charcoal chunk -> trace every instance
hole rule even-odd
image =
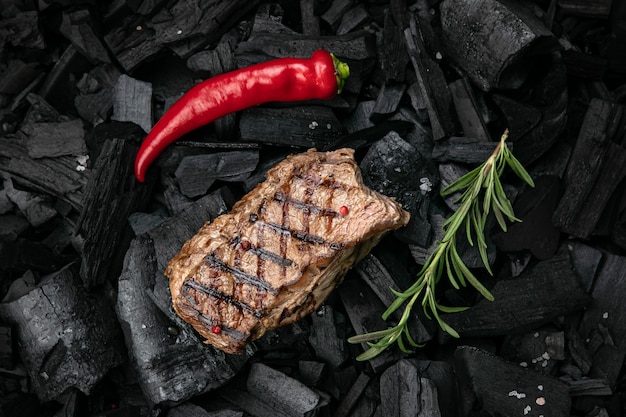
[[[38,284],[16,281],[16,291],[10,293],[0,305],[0,316],[3,321],[15,324],[21,350],[21,356],[28,370],[31,383],[39,398],[45,401],[56,398],[72,386],[88,394],[109,370],[123,362],[124,356],[120,330],[112,310],[107,306],[104,296],[87,293],[77,276],[70,267],[66,267],[46,277]],[[17,290],[18,284],[22,284],[22,288]]]

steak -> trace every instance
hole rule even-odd
[[[406,225],[410,215],[394,200],[364,186],[351,148],[329,152],[318,152],[313,149],[301,154],[291,155],[268,171],[265,181],[257,186],[233,206],[232,211],[206,223],[169,262],[165,273],[169,279],[174,308],[178,315],[193,326],[210,344],[228,353],[242,353],[247,343],[260,337],[268,330],[291,323],[315,311],[340,282],[351,267],[365,256],[387,231]]]

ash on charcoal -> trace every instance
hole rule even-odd
[[[294,106],[287,108],[277,109],[257,107],[246,110],[242,112],[240,123],[240,134],[243,141],[302,148],[326,148],[344,134],[343,127],[330,108],[318,106]]]
[[[121,364],[125,358],[120,338],[121,334],[113,312],[107,305],[103,296],[90,294],[82,287],[79,277],[73,272],[72,267],[68,266],[51,275],[45,277],[36,285],[17,280],[14,284],[15,291],[10,291],[0,305],[0,316],[2,320],[15,325],[21,349],[20,355],[29,372],[30,380],[38,397],[44,401],[55,399],[70,387],[74,387],[88,394],[106,373],[112,368]]]
[[[457,349],[454,355],[454,365],[460,379],[465,397],[461,400],[462,409],[459,415],[468,415],[471,409],[476,409],[494,415],[513,416],[517,415],[563,417],[569,416],[570,404],[570,399],[567,386],[562,382],[552,377],[533,372],[499,358],[478,348],[463,346]]]
[[[364,181],[367,186],[381,193],[395,198],[400,202],[405,192],[420,189],[420,178],[433,178],[423,156],[411,145],[399,136],[396,132],[392,131],[383,138],[373,144],[363,158],[359,165],[362,172]]]

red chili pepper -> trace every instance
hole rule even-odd
[[[135,174],[138,180],[143,182],[149,165],[155,160],[166,147],[180,137],[225,115],[268,102],[290,102],[317,99],[331,99],[341,91],[349,74],[349,67],[327,51],[317,50],[309,59],[291,58],[280,58],[219,75],[204,81],[191,89],[172,106],[155,125],[141,145],[135,161]]]

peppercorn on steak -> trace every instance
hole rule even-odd
[[[348,270],[366,255],[387,231],[406,225],[410,216],[396,201],[365,187],[351,148],[330,152],[309,151],[288,157],[267,172],[266,179],[234,205],[232,211],[206,223],[169,262],[165,272],[169,279],[174,308],[178,315],[191,324],[210,344],[228,353],[241,353],[248,342],[255,340],[267,331],[293,322],[316,310],[343,278]]]

